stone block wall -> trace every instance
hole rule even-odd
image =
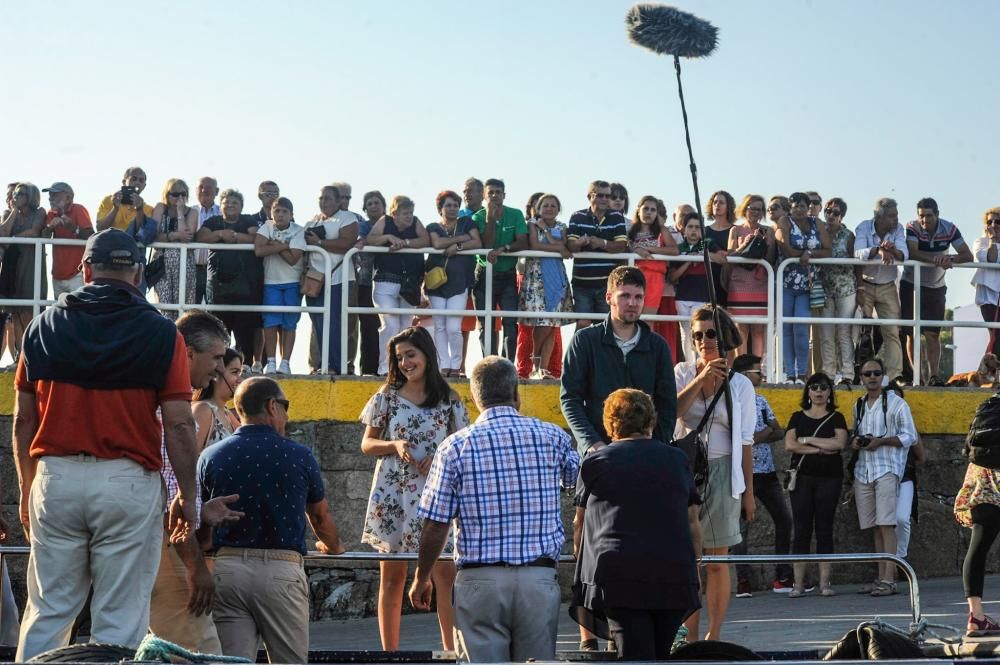
[[[919,522],[914,525],[909,558],[920,577],[959,575],[968,542],[969,531],[959,526],[953,517],[951,508],[955,493],[961,485],[966,465],[961,458],[962,436],[923,435],[930,459],[920,470],[918,484]],[[363,429],[360,424],[328,421],[290,423],[288,436],[312,448],[322,468],[335,521],[349,551],[369,551],[360,542],[363,519],[376,459],[361,455],[360,445]],[[377,606],[378,566],[376,562],[330,561],[311,562],[309,567],[313,619],[346,618],[373,615]],[[25,544],[17,519],[18,491],[10,445],[11,417],[0,417],[0,499],[4,517],[12,528],[7,544]],[[837,552],[858,552],[871,550],[870,539],[858,531],[855,507],[851,504],[839,507],[835,535]],[[759,506],[757,521],[751,526],[749,540],[750,552],[770,552],[773,544],[773,527],[766,512]],[[852,564],[834,566],[834,582],[838,584],[872,579],[874,565]],[[24,595],[23,572],[26,560],[22,557],[11,557],[9,564],[19,602],[23,606]],[[768,585],[773,577],[771,566],[753,566],[753,583],[758,589]],[[570,496],[563,495],[563,515],[567,533],[571,533],[572,508]],[[787,468],[787,454],[775,445],[775,457],[779,469]],[[566,590],[572,575],[571,566],[563,566],[559,574]],[[1000,558],[995,552],[989,559],[989,571],[1000,571]]]

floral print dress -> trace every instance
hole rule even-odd
[[[808,292],[814,279],[820,278],[820,272],[817,266],[811,264],[804,266],[794,263],[785,268],[783,279],[784,288],[792,291],[801,293]],[[790,232],[789,245],[798,250],[816,250],[822,248],[815,218],[809,217],[809,230],[805,233],[793,220],[789,220]]]
[[[994,470],[969,463],[965,476],[963,484],[955,500],[954,513],[957,520],[962,526],[970,528],[973,526],[971,511],[974,506],[982,504],[988,504],[1000,507],[1000,470]]]
[[[426,478],[419,473],[415,463],[405,463],[395,454],[378,458],[363,527],[362,542],[371,545],[381,553],[418,552],[422,521],[416,513]],[[394,388],[377,391],[369,400],[359,417],[362,423],[382,430],[380,437],[386,441],[403,439],[410,442],[414,459],[418,461],[434,454],[439,444],[450,434],[469,425],[469,415],[461,399],[449,400],[430,408],[418,406],[400,395]],[[450,542],[445,550],[451,552]]]

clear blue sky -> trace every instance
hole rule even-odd
[[[274,179],[294,202],[299,219],[314,214],[319,186],[333,180],[349,180],[356,195],[368,189],[412,195],[423,220],[434,219],[433,196],[444,187],[459,190],[465,176],[505,178],[509,204],[519,206],[536,189],[556,192],[568,210],[584,207],[587,182],[595,178],[622,181],[634,197],[654,193],[672,205],[692,199],[671,61],[628,44],[622,22],[630,2],[284,2],[35,2],[6,5],[0,35],[5,75],[0,113],[4,134],[0,178],[46,184],[62,179],[75,186],[78,201],[94,211],[101,197],[117,187],[125,166],[138,163],[150,174],[146,200],[156,200],[167,177],[216,176],[223,187],[238,187],[252,199],[259,180]],[[877,197],[890,194],[900,201],[902,219],[912,219],[917,198],[930,194],[971,241],[980,234],[982,212],[1000,201],[997,172],[1000,77],[997,73],[1000,3],[989,1],[713,2],[694,0],[680,5],[719,26],[720,48],[707,60],[684,62],[684,78],[703,199],[715,189],[769,194],[809,189],[846,198],[852,227],[866,217]],[[952,273],[950,305],[971,301],[970,272]]]

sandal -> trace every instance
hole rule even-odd
[[[876,583],[875,588],[871,591],[870,595],[874,597],[878,597],[895,595],[897,592],[895,582],[881,580]]]
[[[800,588],[794,588],[787,595],[788,598],[797,598],[804,597],[805,593],[804,589]]]
[[[879,582],[876,580],[872,582],[864,584],[858,589],[856,593],[860,595],[870,595],[877,587]]]
[[[976,619],[970,611],[967,627],[966,637],[983,637],[1000,635],[1000,626],[991,617],[984,615],[983,619]]]
[[[820,591],[820,595],[824,597],[831,597],[836,595],[836,591],[833,590],[831,586],[827,585],[828,586],[822,586]]]
[[[579,651],[586,651],[590,652],[597,651],[598,647],[598,641],[595,637],[590,639],[581,640],[579,646]]]

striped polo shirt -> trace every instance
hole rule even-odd
[[[600,221],[590,208],[574,212],[568,224],[568,238],[572,240],[587,236],[596,237],[610,242],[619,241],[627,241],[627,223],[625,218],[620,212],[608,210]],[[614,268],[623,264],[622,260],[574,258],[572,280],[573,287],[596,288],[604,288],[609,275]],[[587,247],[582,252],[603,252],[603,249]]]

